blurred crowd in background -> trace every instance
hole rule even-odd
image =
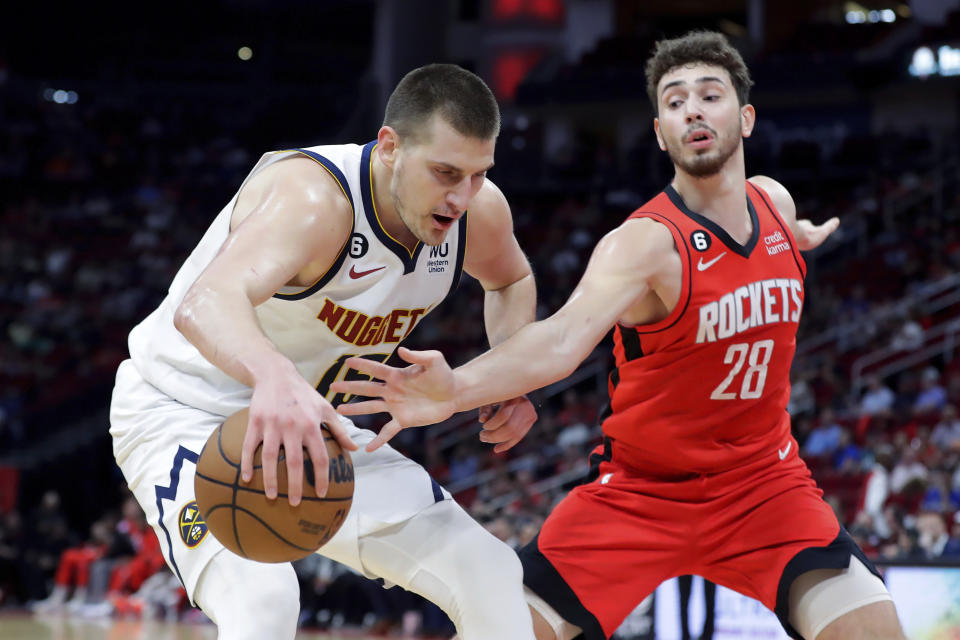
[[[292,139],[274,123],[261,127],[257,111],[236,111],[228,101],[139,101],[123,93],[80,96],[74,103],[52,101],[43,82],[7,68],[0,57],[0,190],[5,194],[0,217],[0,426],[0,605],[98,616],[122,614],[196,618],[125,487],[110,453],[106,409],[116,367],[126,356],[126,334],[159,303],[180,264],[263,151],[293,145],[367,141],[377,129],[346,141],[327,129],[312,139]],[[802,117],[782,109],[770,124],[759,104],[757,131],[746,143],[748,174],[770,174],[791,188],[800,216],[819,222],[838,214],[842,227],[824,246],[811,254],[790,406],[794,433],[804,458],[842,522],[870,557],[887,562],[960,561],[960,360],[951,341],[960,331],[960,247],[959,150],[921,120],[898,130],[804,127]],[[598,134],[589,124],[574,124],[561,144],[548,143],[549,123],[539,105],[562,99],[575,87],[623,89],[625,76],[637,100],[645,100],[637,73],[607,78],[603,70],[623,64],[624,42],[612,38],[584,55],[577,64],[532,72],[505,113],[492,179],[503,188],[512,206],[517,236],[536,270],[540,318],[558,309],[576,284],[598,239],[670,181],[670,165],[647,128],[625,143]],[[433,428],[404,431],[394,445],[422,464],[498,537],[517,548],[531,539],[554,504],[587,473],[589,453],[602,439],[597,417],[607,400],[605,378],[613,363],[606,341],[568,383],[533,394],[540,418],[523,441],[500,456],[478,440],[479,424],[468,415]],[[440,611],[397,589],[387,590],[319,556],[299,562],[304,624],[449,632],[449,623]],[[467,277],[454,297],[424,321],[407,346],[440,349],[456,364],[484,351],[481,288]],[[348,119],[349,100],[323,104],[319,120]],[[763,63],[774,70],[789,58],[770,56]],[[780,75],[754,72],[760,82]]]

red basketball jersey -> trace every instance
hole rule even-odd
[[[629,464],[651,474],[715,473],[770,455],[787,455],[791,446],[789,417],[786,411],[790,391],[789,376],[804,293],[805,265],[791,232],[763,191],[747,181],[746,194],[753,232],[745,246],[737,243],[719,225],[689,209],[671,185],[628,218],[651,218],[670,229],[682,262],[682,289],[676,308],[663,320],[654,324],[629,327],[617,324],[614,333],[616,369],[609,376],[610,412],[601,425]]]

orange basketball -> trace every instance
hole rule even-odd
[[[354,472],[349,452],[342,449],[327,429],[322,427],[329,457],[329,485],[327,495],[322,498],[316,496],[312,461],[304,448],[304,474],[302,502],[296,507],[289,506],[287,490],[287,470],[282,446],[278,463],[278,498],[271,501],[264,494],[260,447],[255,453],[253,478],[249,484],[241,480],[241,452],[250,410],[245,409],[228,417],[222,425],[213,431],[200,454],[195,475],[195,493],[198,507],[210,531],[226,547],[238,555],[260,562],[284,562],[296,560],[314,552],[333,536],[345,520],[351,506],[354,487]]]

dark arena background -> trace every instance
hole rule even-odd
[[[107,408],[116,366],[126,355],[126,334],[160,302],[176,270],[263,151],[374,138],[388,92],[406,71],[429,62],[455,62],[483,76],[500,99],[503,121],[492,177],[510,200],[518,238],[537,274],[540,318],[556,311],[576,284],[594,242],[669,182],[673,169],[655,143],[642,66],[655,40],[703,27],[724,32],[751,66],[758,122],[746,145],[747,173],[771,175],[792,190],[800,216],[819,222],[839,215],[840,230],[808,256],[807,296],[792,375],[791,416],[803,456],[842,523],[883,571],[909,638],[939,640],[960,635],[960,225],[960,2],[953,0],[776,1],[772,0],[378,0],[214,0],[194,3],[21,3],[6,8],[0,32],[0,638],[214,638],[215,628],[185,600],[148,533],[137,536],[139,515],[112,457]],[[500,456],[478,441],[476,414],[458,416],[438,426],[404,431],[394,443],[431,472],[488,530],[515,547],[528,542],[554,503],[587,472],[586,455],[601,437],[596,415],[606,401],[611,358],[608,340],[569,378],[535,394],[540,420],[520,444]],[[398,589],[387,590],[318,555],[300,562],[302,638],[385,636],[449,638],[453,627],[438,609]],[[452,301],[433,313],[409,339],[408,346],[442,349],[456,363],[483,351],[481,288],[467,277]],[[758,603],[721,588],[716,595],[715,638],[786,638],[775,618]],[[665,583],[626,620],[617,638],[680,640],[680,591],[675,580]],[[64,589],[54,574],[95,552],[86,590]],[[705,618],[703,590],[695,578],[688,612],[695,638]]]

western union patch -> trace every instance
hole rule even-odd
[[[185,545],[189,548],[193,548],[200,544],[208,532],[208,528],[199,511],[196,501],[192,501],[183,507],[180,512],[178,520],[180,536]]]

